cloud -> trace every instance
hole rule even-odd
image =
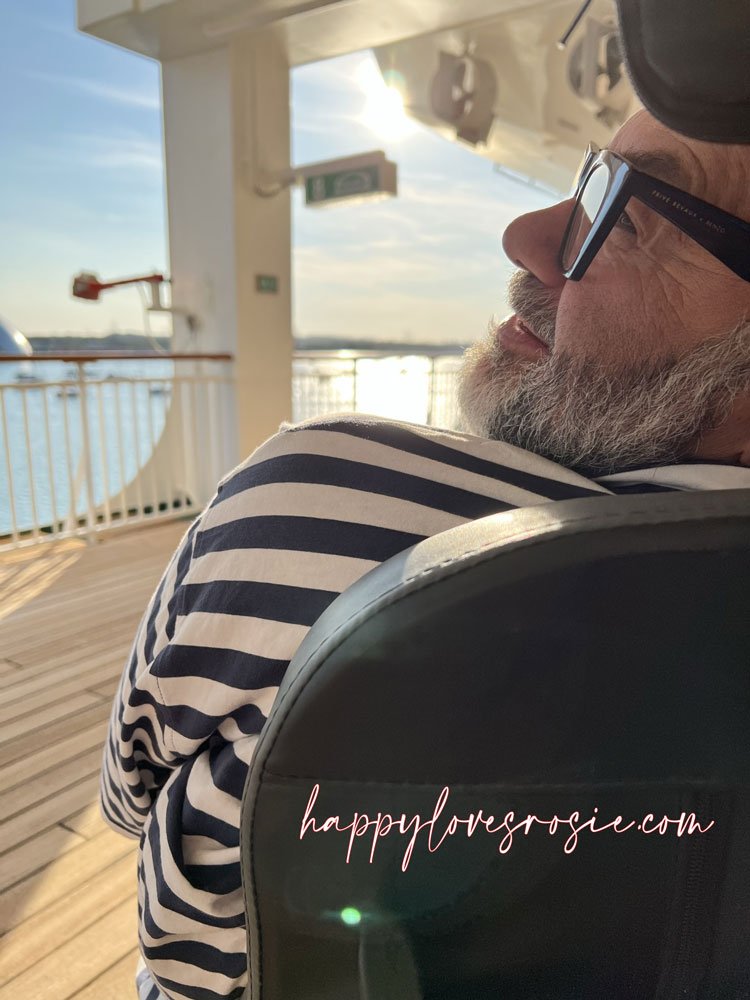
[[[34,71],[26,74],[28,78],[55,85],[67,87],[79,93],[108,102],[148,111],[159,111],[161,107],[161,99],[158,90],[147,90],[121,86],[92,79],[68,75]]]
[[[138,137],[109,137],[93,135],[79,137],[81,156],[94,166],[105,169],[122,170],[136,169],[161,173],[163,169],[162,149],[160,142]]]
[[[331,119],[327,118],[317,122],[311,119],[307,119],[295,124],[294,130],[295,134],[302,133],[329,138],[331,134]]]
[[[8,252],[8,248],[4,248],[3,257],[3,276],[7,281],[12,269],[25,274],[30,267],[35,282],[36,269],[39,262],[39,247],[54,247],[57,255],[79,254],[87,249],[85,238],[71,229],[63,230],[58,226],[45,224],[42,220],[25,219],[12,245],[12,252]],[[19,275],[15,274],[13,284]]]
[[[460,253],[462,258],[476,254],[495,255],[501,233],[510,222],[519,215],[551,203],[551,199],[536,197],[512,199],[489,171],[484,182],[473,186],[446,178],[440,183],[416,183],[411,175],[399,181],[399,196],[381,204],[368,206],[335,206],[328,209],[309,210],[303,207],[300,195],[295,202],[295,242],[301,247],[337,245],[356,254],[360,246],[372,248],[378,241],[389,241],[393,253],[400,257],[425,250],[442,250],[442,258]],[[366,242],[363,237],[363,223],[366,223]]]
[[[418,289],[389,289],[387,294],[362,294],[359,290],[322,288],[318,286],[306,286],[295,294],[295,328],[301,336],[309,336],[318,333],[379,339],[399,339],[404,337],[416,343],[445,341],[466,343],[484,336],[490,315],[506,311],[501,285],[492,293],[474,294],[464,286],[460,276],[451,277],[441,293],[434,290],[426,294]]]
[[[467,212],[487,213],[489,197],[492,193],[491,204],[492,212],[505,214],[510,213],[518,214],[519,208],[524,211],[530,210],[531,206],[539,207],[552,202],[551,198],[539,197],[519,198],[514,201],[504,199],[492,190],[492,175],[488,172],[487,185],[482,189],[461,182],[441,183],[428,186],[416,183],[413,175],[400,185],[400,194],[412,204],[431,210],[451,211],[461,215]]]
[[[47,142],[20,142],[15,144],[15,154],[18,162],[23,163],[26,175],[33,175],[37,182],[43,185],[35,197],[38,205],[49,194],[57,206],[62,195],[71,193],[68,175],[72,170],[78,178],[85,178],[84,183],[92,181],[96,171],[137,175],[139,186],[127,196],[132,206],[146,194],[150,203],[154,191],[159,191],[164,169],[161,142],[137,135],[116,135],[60,133],[47,136]],[[72,197],[69,204],[85,208],[86,200]],[[2,208],[4,214],[8,207],[5,203]]]
[[[134,170],[161,174],[163,170],[162,146],[160,141],[135,134],[107,135],[96,133],[64,133],[43,146],[27,147],[35,160],[58,167],[65,163],[78,167],[82,166],[108,170]]]
[[[313,285],[345,289],[349,292],[362,293],[366,296],[376,294],[378,289],[388,295],[397,288],[421,294],[427,289],[435,292],[445,282],[446,272],[450,268],[451,280],[465,282],[472,276],[484,276],[494,265],[485,254],[455,260],[453,255],[436,252],[427,248],[402,247],[400,254],[375,246],[369,241],[357,247],[297,247],[294,252],[295,280]]]

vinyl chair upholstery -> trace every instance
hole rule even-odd
[[[253,1000],[542,1000],[750,998],[750,490],[616,496],[550,503],[483,518],[425,540],[364,576],[333,603],[308,633],[287,673],[251,764],[242,805],[241,843],[251,976],[247,994]],[[653,814],[649,829],[668,816],[667,832],[583,832],[568,852],[575,813],[601,827],[621,816],[620,827]],[[315,786],[319,788],[311,812],[319,829],[329,816],[350,825],[356,813],[374,821],[365,833],[300,830]],[[480,810],[498,824],[515,814],[498,833],[460,823],[447,833],[451,816],[463,820]],[[557,831],[536,822],[500,847],[508,828],[528,816],[561,821]],[[446,787],[443,812],[418,835],[405,866],[413,816],[429,821]],[[691,812],[707,832],[677,835],[676,819]],[[372,833],[377,815],[394,817],[392,830],[375,841]]]

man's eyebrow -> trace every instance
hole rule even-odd
[[[638,170],[678,187],[687,188],[691,182],[689,172],[684,163],[678,156],[665,150],[641,151],[635,149],[621,152],[622,157]]]

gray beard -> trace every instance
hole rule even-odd
[[[467,349],[459,375],[458,402],[468,430],[478,435],[515,445],[591,477],[653,465],[671,464],[694,457],[701,437],[725,423],[740,395],[750,392],[750,323],[745,322],[727,336],[705,342],[683,356],[605,367],[595,362],[579,362],[554,352],[538,361],[522,360],[502,348],[493,337],[497,325],[492,324],[487,340]],[[548,321],[543,331],[548,344],[551,325]]]

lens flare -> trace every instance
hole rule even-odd
[[[368,58],[361,63],[355,73],[355,79],[365,96],[365,106],[358,120],[385,141],[398,141],[414,134],[418,131],[418,124],[410,119],[405,109],[405,82],[401,74],[393,70],[387,70],[382,76],[373,58]]]
[[[341,910],[340,915],[342,922],[349,926],[356,926],[361,922],[362,916],[359,910],[353,907],[347,907]]]

